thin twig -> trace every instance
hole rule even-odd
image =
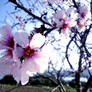
[[[40,17],[39,17],[34,14],[29,10],[23,6],[16,2],[18,1],[15,0],[10,0],[8,1],[14,4],[19,8],[23,10],[31,16],[36,19],[40,21],[44,24],[46,24],[52,27],[53,26],[49,23],[45,21]]]

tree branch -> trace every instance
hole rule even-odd
[[[66,48],[66,58],[69,64],[70,68],[74,70],[73,66],[72,65],[69,60],[68,55],[68,51],[69,47],[73,40],[76,36],[77,35],[76,32],[69,42]]]
[[[23,6],[16,2],[18,1],[15,0],[10,0],[8,1],[14,4],[19,8],[23,10],[31,16],[36,19],[42,22],[43,23],[48,25],[52,27],[53,26],[49,23],[45,21],[40,17],[39,17],[34,14],[29,10],[27,9]]]

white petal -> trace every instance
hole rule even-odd
[[[37,64],[39,65],[40,69],[39,68],[39,73],[43,73],[48,67],[48,63],[49,59],[52,54],[52,52],[50,48],[51,48],[49,45],[48,46],[44,46],[39,53],[38,52],[39,57],[35,57],[35,59],[34,59]]]
[[[19,60],[22,55],[23,57],[24,52],[23,48],[19,47],[18,48],[15,44],[13,52],[13,58],[16,62],[17,61]]]
[[[28,45],[29,41],[28,39],[28,35],[27,32],[21,30],[17,32],[16,32],[14,36],[15,42],[21,46],[24,47],[27,45]]]
[[[10,38],[12,38],[12,33],[9,25],[5,25],[7,26],[2,26],[4,27],[0,28],[0,49],[7,49],[8,47],[7,43]]]
[[[22,85],[24,85],[28,83],[29,79],[29,77],[27,73],[26,74],[26,69],[22,68],[21,71],[21,81]]]
[[[32,76],[37,73],[28,71],[26,73],[30,76]]]
[[[45,40],[45,36],[43,36],[39,33],[38,33],[34,35],[30,43],[30,47],[34,48],[38,48],[42,46],[44,44]]]
[[[12,59],[10,59],[5,62],[0,63],[0,74],[1,78],[5,76],[6,75],[13,75],[14,79],[19,83],[20,79],[21,81],[21,77],[20,73],[21,75],[19,67],[17,63],[12,61]]]
[[[21,78],[21,73],[19,71],[21,70],[17,69],[15,70],[14,68],[13,73],[14,74],[12,74],[14,78],[17,82],[18,84],[20,82]]]
[[[33,72],[37,72],[41,69],[38,68],[40,68],[38,64],[33,60],[35,59],[26,59],[22,65],[22,66],[26,71]]]
[[[69,27],[73,27],[77,24],[75,20],[71,19],[69,19],[68,22]]]
[[[9,25],[6,25],[1,28],[0,29],[0,35],[4,37],[5,39],[10,38],[12,37],[12,33],[11,29]]]
[[[0,63],[0,76],[3,75],[3,76],[11,74],[12,68],[13,70],[12,66],[13,62],[12,64],[13,60],[12,62],[6,62]]]
[[[16,81],[17,81],[18,84],[21,79],[21,74],[19,65],[15,62],[13,64],[12,62],[11,69],[11,73]]]
[[[9,49],[9,47],[5,45],[0,43],[0,50],[5,49]]]
[[[10,74],[9,66],[8,66],[5,64],[0,63],[0,76],[4,77],[5,75]],[[6,69],[6,70],[5,71],[5,69]]]

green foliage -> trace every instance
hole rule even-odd
[[[42,78],[43,77],[40,77],[36,78],[30,78],[29,84],[31,85],[35,85],[35,86],[39,85],[48,86],[48,85],[54,87],[52,86],[56,86],[53,82],[48,79]]]
[[[37,88],[41,89],[45,87],[44,86],[46,87],[50,90],[54,89],[56,86],[53,82],[48,79],[42,78],[43,77],[40,77],[36,78],[30,78],[30,80],[28,84],[25,86],[27,87],[35,89],[39,89]],[[14,80],[12,76],[8,75],[9,76],[5,76],[1,81],[0,79],[0,84],[4,84],[7,86],[5,87],[17,87],[13,85],[16,85],[16,81]],[[76,90],[74,88],[70,87],[68,87],[64,86],[66,90],[66,92],[76,92]],[[73,84],[74,84],[74,83],[72,80]],[[23,87],[25,87],[24,85]],[[65,82],[65,84],[66,84],[66,83]],[[5,85],[3,85],[3,86],[4,86]],[[30,86],[27,86],[28,85]],[[49,85],[49,88],[48,87]]]
[[[13,79],[14,78],[10,75],[5,76],[1,81],[0,79],[0,84],[7,84],[8,85],[9,84],[14,85],[18,83]]]
[[[73,88],[64,86],[66,90],[66,92],[78,92]]]

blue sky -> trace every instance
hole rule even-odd
[[[9,8],[6,6],[8,5],[4,3],[7,3],[8,0],[0,0],[0,21],[4,20],[6,13],[6,12]]]
[[[2,23],[6,17],[8,10],[9,12],[12,11],[13,7],[14,8],[13,6],[14,5],[9,2],[7,1],[9,0],[0,0],[0,26],[4,23]]]

